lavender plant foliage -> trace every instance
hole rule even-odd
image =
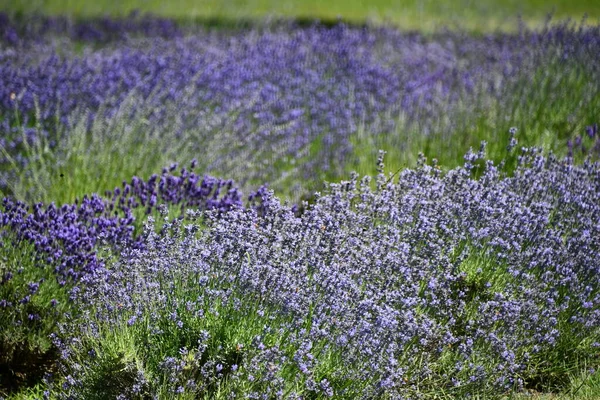
[[[240,156],[239,163],[252,165],[241,178],[273,182],[281,173],[281,169],[298,167],[303,178],[323,175],[341,168],[334,160],[346,160],[353,149],[352,136],[363,130],[374,136],[392,131],[398,124],[399,114],[416,126],[423,135],[441,135],[460,130],[466,106],[473,113],[484,112],[489,103],[512,104],[524,81],[540,76],[540,67],[569,63],[591,82],[598,81],[598,63],[589,62],[589,55],[600,52],[599,27],[574,28],[568,25],[555,26],[539,31],[524,30],[517,35],[499,34],[477,38],[457,32],[429,38],[416,34],[405,34],[391,28],[357,28],[343,25],[302,27],[284,24],[271,27],[230,31],[197,30],[178,35],[165,28],[165,34],[150,38],[135,38],[77,54],[68,39],[37,42],[26,34],[16,42],[6,39],[0,51],[0,108],[2,112],[1,147],[18,154],[23,137],[17,125],[30,126],[38,122],[51,131],[55,129],[56,120],[66,125],[82,110],[111,116],[133,91],[144,100],[139,105],[149,114],[142,117],[172,133],[173,119],[178,120],[177,133],[196,131],[196,141],[203,143],[215,134],[227,133],[246,149],[242,156],[229,147],[220,150],[222,159]],[[105,27],[101,32],[145,32],[144,23],[134,18],[120,21],[105,20],[95,23]],[[580,100],[581,109],[593,104],[598,95],[597,87],[590,84]],[[447,116],[451,122],[440,131],[440,116]],[[4,36],[12,37],[14,29],[9,21],[6,25]],[[37,101],[40,117],[32,121]],[[49,20],[39,24],[60,25],[64,23]],[[93,31],[95,25],[91,23],[80,29]],[[224,166],[216,163],[207,167],[217,170]],[[167,112],[169,103],[175,111],[175,116]]]
[[[56,347],[51,344],[48,334],[55,331],[57,321],[64,319],[66,315],[74,318],[77,312],[69,298],[70,285],[59,286],[51,268],[41,266],[34,256],[33,246],[22,242],[15,246],[6,240],[1,240],[0,245],[0,323],[2,327],[0,335],[0,398],[28,387],[33,387],[42,380],[44,376],[53,371],[59,355]]]
[[[563,385],[571,368],[585,364],[597,368],[600,319],[600,289],[597,278],[600,271],[600,165],[589,162],[580,165],[525,147],[518,156],[519,167],[510,175],[485,157],[485,143],[479,151],[466,154],[464,166],[444,172],[422,159],[418,169],[404,171],[397,177],[383,175],[383,154],[380,159],[380,173],[373,185],[368,177],[334,184],[300,217],[266,190],[261,193],[261,216],[252,208],[234,208],[225,214],[209,213],[203,225],[175,223],[164,234],[149,234],[146,250],[130,249],[111,268],[108,275],[83,294],[92,317],[76,328],[67,325],[55,341],[64,352],[63,367],[70,380],[64,386],[65,393],[80,394],[95,370],[96,361],[85,354],[102,343],[109,329],[128,329],[135,345],[142,349],[147,340],[157,344],[149,354],[141,351],[136,374],[143,375],[150,395],[158,387],[169,387],[172,393],[211,394],[208,382],[219,382],[218,369],[229,368],[230,382],[244,382],[231,397],[297,398],[309,395],[340,398],[427,398],[442,390],[449,395],[483,394],[493,399],[511,390]],[[266,323],[264,336],[241,342],[245,356],[229,364],[202,357],[208,338],[220,332],[207,326],[219,304],[229,304],[228,319],[252,309],[289,322],[277,336],[286,338],[280,343],[262,342],[273,326]],[[328,357],[322,354],[337,354],[336,367],[325,369]],[[480,178],[473,179],[478,165],[485,166]],[[163,343],[181,343],[181,348],[165,348]],[[200,373],[189,375],[191,362]],[[123,392],[140,386],[133,381]],[[72,339],[73,331],[84,341]],[[268,375],[270,385],[259,377]]]

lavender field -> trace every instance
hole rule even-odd
[[[143,14],[77,18],[58,15],[0,13],[0,286],[0,399],[519,399],[600,399],[600,130],[600,24],[551,21],[532,27],[517,23],[511,31],[471,32],[465,30],[407,31],[395,25],[285,19],[213,26]]]

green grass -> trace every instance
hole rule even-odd
[[[584,365],[580,367],[580,373],[573,373],[569,375],[569,383],[566,389],[558,393],[542,393],[534,391],[530,391],[523,393],[519,393],[504,397],[502,400],[565,400],[569,399],[580,400],[597,400],[600,396],[600,373],[587,371]]]
[[[205,0],[201,1],[185,0],[162,1],[158,0],[147,0],[143,1],[125,0],[117,2],[110,0],[87,1],[71,0],[4,0],[4,9],[19,12],[40,12],[50,14],[66,14],[81,18],[95,17],[104,15],[123,16],[136,9],[188,21],[194,19],[217,24],[235,24],[242,20],[251,20],[269,17],[333,20],[339,18],[356,23],[372,22],[377,23],[392,23],[404,29],[419,30],[423,32],[433,32],[443,26],[481,32],[485,32],[499,29],[513,31],[517,28],[518,16],[522,16],[525,23],[531,26],[540,26],[550,12],[557,19],[571,18],[579,20],[587,13],[591,24],[600,20],[600,2],[593,0],[501,0],[413,0],[397,1],[375,0],[371,1],[357,0],[305,0],[301,1],[285,0]]]

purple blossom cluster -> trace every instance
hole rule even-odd
[[[563,384],[571,369],[581,364],[597,368],[600,325],[600,244],[600,164],[589,162],[576,166],[570,158],[561,159],[537,149],[522,148],[516,171],[507,174],[502,166],[485,159],[485,142],[479,151],[467,153],[464,166],[446,172],[422,158],[417,169],[404,171],[397,177],[383,175],[383,153],[376,182],[353,175],[351,180],[332,185],[300,217],[266,190],[261,192],[262,209],[235,208],[221,215],[209,211],[201,223],[176,221],[160,234],[148,224],[145,249],[127,249],[103,277],[82,295],[90,316],[81,324],[65,325],[55,341],[63,353],[62,372],[68,378],[60,390],[68,398],[82,397],[101,372],[114,371],[121,385],[104,393],[111,396],[138,394],[151,398],[159,392],[203,396],[227,392],[231,398],[432,398],[436,393],[498,396],[509,391]],[[130,339],[138,358],[108,354],[102,343],[117,329]]]
[[[260,159],[239,160],[262,167],[256,173],[262,181],[273,182],[283,169],[302,164],[302,173],[311,178],[342,167],[335,160],[346,160],[353,149],[351,137],[362,129],[375,136],[393,131],[401,116],[417,126],[422,135],[449,133],[437,131],[440,119],[448,117],[447,131],[459,130],[465,106],[474,113],[489,102],[512,103],[523,81],[539,73],[541,64],[574,63],[592,82],[597,80],[600,71],[597,63],[589,62],[589,55],[600,52],[600,27],[555,26],[539,31],[524,30],[518,35],[501,34],[479,37],[450,32],[434,37],[403,33],[391,28],[360,28],[341,25],[304,27],[284,24],[271,27],[229,31],[195,30],[182,35],[167,33],[151,38],[133,38],[113,46],[86,49],[82,54],[67,40],[37,43],[28,34],[15,44],[5,43],[0,51],[0,108],[2,115],[0,146],[17,153],[22,136],[18,126],[40,123],[52,132],[58,119],[67,126],[73,115],[85,111],[92,116],[100,110],[111,116],[132,92],[140,98],[139,105],[148,114],[141,116],[170,134],[177,119],[177,135],[184,131],[227,133],[245,145],[247,155],[257,154]],[[145,21],[134,20],[85,22],[82,26],[104,25],[103,32],[144,31]],[[585,90],[585,96],[597,97],[597,90]],[[169,104],[177,111],[175,117],[169,111]],[[227,159],[229,147],[220,155]],[[586,97],[582,104],[592,103]],[[53,21],[50,26],[63,24]]]
[[[106,192],[103,197],[96,194],[86,196],[72,204],[57,206],[53,203],[45,206],[41,203],[30,205],[20,201],[4,197],[0,214],[0,228],[13,241],[25,241],[33,244],[37,253],[44,262],[56,266],[55,271],[63,283],[70,278],[76,281],[103,268],[104,262],[97,254],[100,246],[108,245],[114,248],[122,248],[126,246],[139,247],[142,243],[139,237],[134,236],[136,217],[140,218],[153,213],[160,207],[167,207],[174,210],[174,215],[184,215],[183,211],[187,209],[208,210],[216,209],[223,213],[234,207],[242,206],[242,194],[234,185],[233,181],[198,175],[192,171],[197,161],[193,161],[190,169],[182,168],[176,174],[177,164],[164,168],[161,175],[152,175],[147,181],[134,176],[130,182],[123,181],[122,186]]]

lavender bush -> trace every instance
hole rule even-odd
[[[374,189],[368,177],[334,184],[300,217],[266,190],[262,192],[262,213],[250,208],[236,208],[225,214],[205,213],[204,223],[173,221],[159,234],[148,220],[146,249],[128,249],[81,295],[85,322],[66,323],[54,339],[63,357],[54,389],[59,397],[120,396],[130,398],[429,398],[443,394],[449,398],[479,396],[498,399],[502,394],[527,389],[565,389],[572,371],[598,367],[600,296],[598,282],[600,195],[599,164],[589,162],[579,165],[533,148],[523,148],[518,158],[519,166],[511,175],[485,158],[485,145],[477,152],[467,153],[464,166],[443,173],[435,163],[428,165],[423,158],[417,169],[404,171],[396,178],[383,174],[382,154]],[[479,179],[472,178],[477,164],[483,161],[485,170]],[[99,384],[111,375],[111,385]],[[191,211],[190,219],[202,215]]]
[[[454,166],[464,150],[452,147],[459,133],[465,142],[476,145],[489,131],[504,132],[511,126],[520,126],[522,142],[563,149],[567,139],[583,134],[585,126],[599,122],[598,64],[590,61],[590,55],[600,52],[598,27],[551,26],[543,30],[475,37],[453,31],[432,37],[403,33],[391,28],[359,28],[342,25],[305,27],[286,24],[228,31],[194,29],[178,32],[168,29],[155,37],[135,37],[143,23],[134,18],[130,22],[101,20],[83,23],[81,31],[107,25],[99,36],[115,31],[117,38],[96,48],[76,45],[87,36],[74,33],[68,22],[7,23],[4,36],[18,36],[19,40],[5,39],[0,55],[0,108],[2,112],[2,147],[23,170],[32,158],[22,152],[26,142],[44,140],[51,146],[65,141],[54,133],[64,125],[67,131],[85,113],[90,122],[119,114],[123,103],[135,95],[135,107],[121,118],[147,121],[148,128],[162,133],[164,142],[189,142],[208,155],[200,161],[205,172],[232,177],[243,185],[270,182],[274,188],[296,194],[307,181],[337,180],[345,170],[358,164],[373,166],[376,159],[365,156],[381,147],[389,150],[391,162],[409,162],[413,159],[400,155],[424,149],[441,159],[444,165]],[[38,41],[31,32],[50,32]],[[5,175],[13,168],[4,155]],[[52,31],[67,32],[66,36],[51,35]],[[502,148],[493,141],[493,154]],[[5,182],[14,181],[14,177],[3,177]]]
[[[0,396],[5,388],[11,390],[34,384],[52,367],[58,353],[48,340],[48,334],[54,332],[58,321],[78,315],[77,294],[104,271],[110,252],[125,248],[143,248],[144,244],[136,230],[136,222],[156,212],[157,207],[167,207],[173,216],[182,216],[185,209],[226,211],[242,204],[241,194],[232,182],[207,176],[199,176],[192,172],[197,162],[193,162],[190,169],[183,168],[176,174],[177,164],[164,169],[161,175],[154,175],[146,181],[136,177],[111,191],[104,192],[104,197],[93,195],[59,207],[53,204],[45,206],[40,202],[30,206],[23,202],[5,198],[0,209],[0,252],[2,256],[0,267],[0,324],[7,329],[0,336],[0,376]]]
[[[16,241],[27,241],[33,244],[37,253],[43,256],[48,263],[57,264],[56,272],[64,278],[78,279],[87,272],[91,272],[102,267],[102,262],[96,256],[97,242],[102,242],[118,248],[141,245],[140,238],[134,236],[135,213],[138,217],[151,214],[161,205],[173,207],[182,216],[185,209],[217,209],[223,212],[242,204],[242,196],[231,180],[227,181],[207,176],[201,177],[183,167],[178,175],[171,174],[178,168],[176,163],[164,169],[161,176],[153,175],[146,181],[134,176],[130,183],[124,181],[121,187],[104,193],[104,197],[96,195],[86,196],[72,204],[59,207],[53,204],[46,206],[39,202],[31,207],[23,202],[4,198],[0,215],[0,227]]]

